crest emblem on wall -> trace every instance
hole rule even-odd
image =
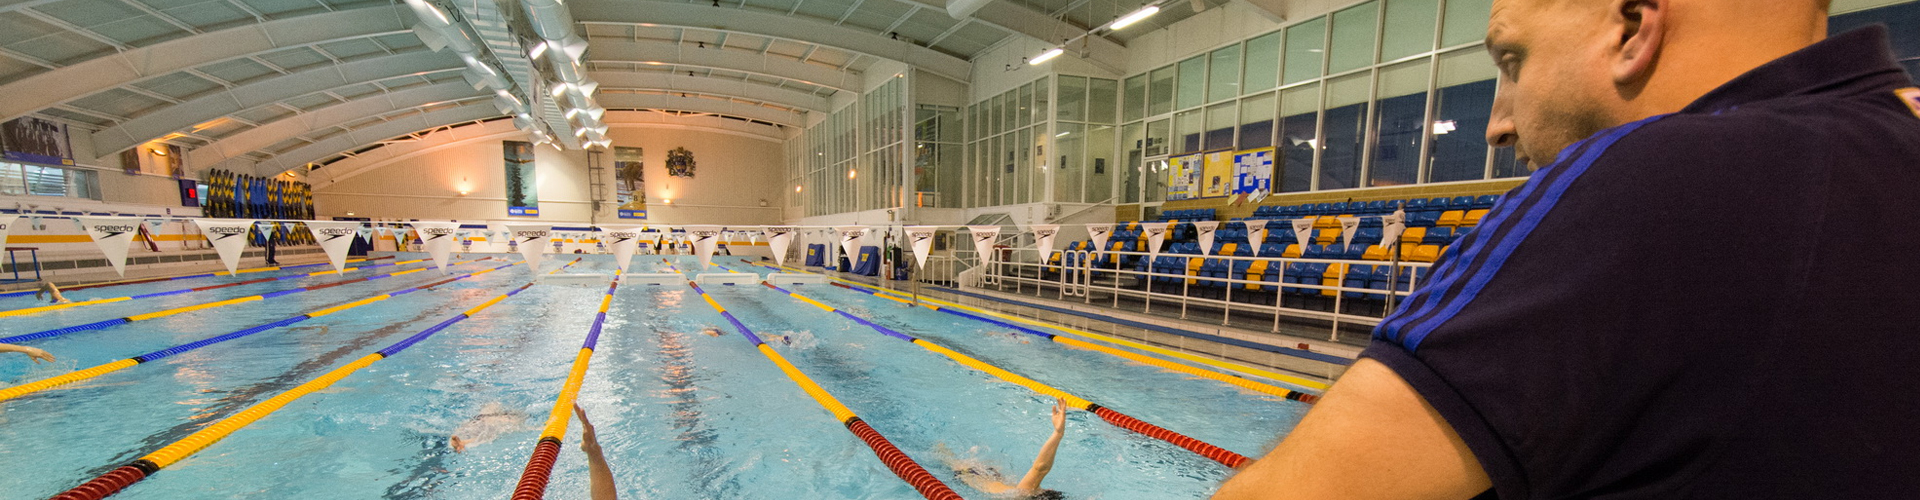
[[[692,178],[695,172],[695,162],[692,153],[683,147],[677,147],[667,153],[666,166],[670,176]]]

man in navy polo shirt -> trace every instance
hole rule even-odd
[[[1508,193],[1480,226],[1452,246],[1425,283],[1376,329],[1373,344],[1283,443],[1226,484],[1216,498],[1459,499],[1920,498],[1920,265],[1908,263],[1920,239],[1920,92],[1890,57],[1885,28],[1875,27],[1826,38],[1825,0],[1495,0],[1487,44],[1503,79],[1488,138],[1540,166],[1524,185]]]

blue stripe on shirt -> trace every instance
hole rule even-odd
[[[1452,294],[1448,291],[1457,281],[1458,271],[1464,266],[1471,267],[1486,242],[1502,225],[1506,218],[1537,201],[1533,196],[1538,187],[1565,170],[1557,168],[1574,158],[1581,157],[1593,141],[1591,137],[1564,149],[1554,163],[1526,183],[1514,194],[1501,199],[1479,226],[1488,230],[1475,229],[1469,237],[1458,240],[1445,259],[1431,270],[1429,279],[1399,309],[1397,314],[1383,322],[1376,330],[1375,338],[1399,342],[1401,331],[1410,323],[1431,314],[1440,298]]]
[[[1410,326],[1401,342],[1410,352],[1417,352],[1420,343],[1439,326],[1450,320],[1475,299],[1515,250],[1549,213],[1569,187],[1619,140],[1644,125],[1668,116],[1659,115],[1618,127],[1589,147],[1589,151],[1581,156],[1580,160],[1568,167],[1566,173],[1552,180],[1545,191],[1543,200],[1528,208],[1523,217],[1514,223],[1512,230],[1501,238],[1485,261],[1470,273],[1464,273],[1460,276],[1471,276],[1461,291],[1443,301],[1444,309],[1433,318]]]

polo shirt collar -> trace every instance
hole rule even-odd
[[[1784,97],[1827,94],[1845,95],[1913,85],[1903,69],[1895,63],[1891,53],[1887,29],[1884,25],[1873,25],[1832,37],[1765,64],[1730,81],[1700,98],[1681,111],[1685,113],[1712,113],[1755,102]]]

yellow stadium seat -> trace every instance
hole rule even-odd
[[[1224,243],[1221,247],[1220,251],[1215,254],[1218,255],[1231,256],[1237,251],[1238,243]]]
[[[1423,240],[1428,228],[1424,227],[1411,227],[1404,230],[1400,238],[1400,240],[1409,244],[1418,244]]]
[[[1465,217],[1465,212],[1458,210],[1444,211],[1436,223],[1436,226],[1447,227],[1452,227],[1461,225]]]
[[[1413,258],[1408,260],[1418,262],[1432,262],[1436,261],[1441,250],[1441,245],[1419,245],[1416,249]]]
[[[1325,229],[1330,228],[1337,229],[1341,227],[1339,221],[1335,217],[1327,216],[1323,216],[1316,219],[1313,227],[1321,229]]]
[[[1198,276],[1198,270],[1203,265],[1205,258],[1195,257],[1188,259],[1186,270],[1186,275],[1191,277],[1194,276]],[[1185,281],[1190,285],[1198,283],[1198,279],[1190,278]]]
[[[1304,246],[1299,244],[1288,244],[1282,252],[1282,258],[1300,258],[1304,251]]]
[[[1362,258],[1365,260],[1380,261],[1390,260],[1391,256],[1391,248],[1379,245],[1373,245],[1366,248]]]
[[[1347,264],[1330,264],[1322,276],[1323,280],[1322,285],[1335,286],[1341,284],[1347,269]],[[1321,294],[1325,296],[1335,296],[1339,295],[1339,291],[1332,289],[1322,289]]]
[[[1271,261],[1263,260],[1259,260],[1251,262],[1241,279],[1252,281],[1259,281],[1262,279],[1266,269]],[[1245,290],[1259,290],[1262,285],[1249,283],[1243,286]]]
[[[1489,211],[1488,209],[1477,209],[1466,212],[1461,226],[1476,226],[1482,221],[1484,217]]]
[[[1332,229],[1322,229],[1317,231],[1317,236],[1314,240],[1314,244],[1326,245],[1333,244],[1341,240],[1342,230],[1337,227]]]

